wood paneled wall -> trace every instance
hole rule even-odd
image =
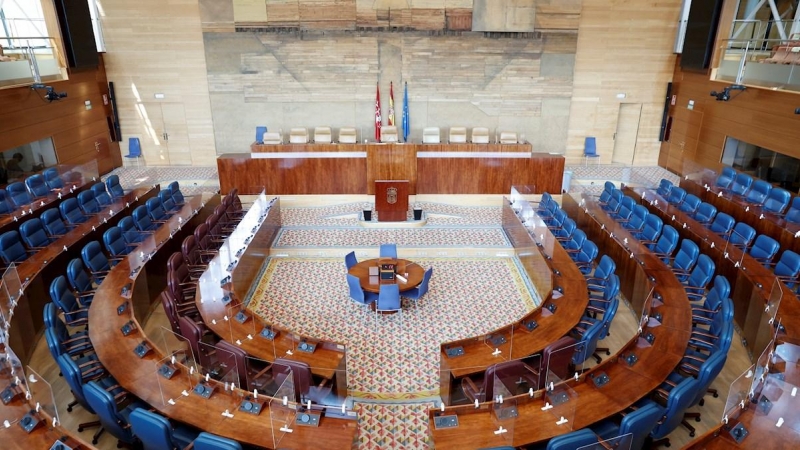
[[[662,146],[659,164],[677,173],[681,173],[679,160],[683,159],[694,161],[701,166],[717,169],[722,165],[720,161],[726,137],[728,136],[800,159],[800,115],[794,115],[794,109],[800,107],[800,94],[749,87],[745,92],[733,92],[729,101],[722,102],[709,95],[711,91],[719,91],[731,83],[711,81],[708,75],[681,71],[680,64],[676,62],[673,89],[677,104],[670,107],[670,116],[674,118],[670,140]],[[687,109],[689,101],[695,101],[693,110]],[[677,156],[681,150],[681,143],[684,143],[681,156]]]
[[[0,152],[52,136],[58,162],[62,164],[81,164],[97,158],[100,173],[106,173],[121,165],[119,145],[111,140],[107,118],[112,115],[110,103],[104,106],[103,96],[108,94],[106,75],[102,62],[98,69],[69,73],[69,80],[49,83],[57,92],[66,92],[68,97],[57,101],[49,102],[44,99],[44,91],[23,87],[0,90],[0,137]],[[84,101],[91,101],[91,109],[87,109]]]
[[[597,149],[603,163],[611,162],[620,103],[641,103],[642,108],[635,151],[634,165],[656,164],[660,149],[659,134],[667,83],[672,79],[675,57],[672,52],[682,0],[583,0],[579,29],[567,147],[567,164],[580,163],[586,136],[596,136]],[[617,94],[626,94],[624,99],[615,98]]]

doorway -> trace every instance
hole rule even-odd
[[[635,153],[642,107],[642,103],[622,103],[619,108],[616,132],[614,135],[614,148],[612,158],[613,163],[627,164],[628,165],[633,164]]]

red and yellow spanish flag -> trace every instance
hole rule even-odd
[[[380,98],[379,83],[376,88],[375,125],[375,138],[377,142],[380,142],[380,131],[382,124],[381,107],[380,102]]]
[[[390,96],[389,100],[388,121],[388,125],[390,126],[394,126],[395,124],[394,99],[393,101],[393,84],[394,83],[390,82]]]

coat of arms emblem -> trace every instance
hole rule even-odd
[[[390,204],[395,204],[397,201],[397,188],[391,187],[392,188],[387,188],[387,203]]]

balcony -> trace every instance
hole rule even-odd
[[[59,52],[54,39],[49,37],[23,38],[12,38],[4,37],[2,40],[4,56],[0,58],[0,89],[19,86],[29,85],[35,82],[48,82],[64,80],[68,79],[64,58]]]

